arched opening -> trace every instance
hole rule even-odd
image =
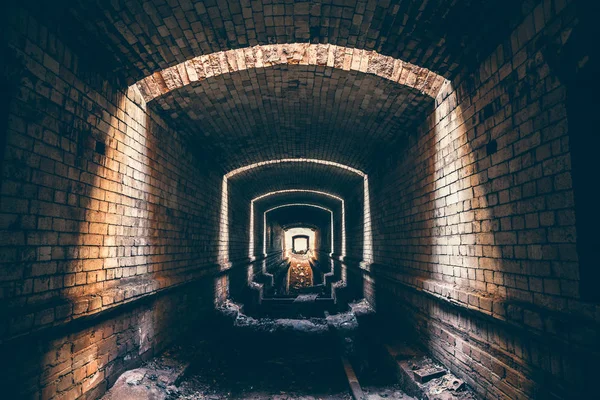
[[[292,237],[292,251],[296,254],[305,254],[310,250],[309,241],[309,237],[305,235],[297,235]]]
[[[297,398],[397,398],[395,384],[377,393],[364,371],[386,372],[430,393],[407,393],[416,398],[470,398],[473,390],[481,398],[584,398],[594,391],[594,373],[600,354],[600,271],[595,252],[599,215],[596,211],[598,75],[597,0],[289,1],[114,0],[110,1],[8,1],[0,39],[0,143],[0,358],[6,365],[0,377],[0,398],[100,399],[109,388],[155,391],[161,397],[240,399],[282,397]],[[173,368],[154,356],[169,357],[171,345],[190,357]],[[189,384],[203,382],[194,394],[174,376],[190,364]],[[329,389],[339,371],[344,385],[333,392],[315,390],[315,381]],[[373,363],[367,354],[384,354],[387,362]],[[148,370],[168,365],[172,374]],[[309,379],[298,379],[298,371],[313,374]],[[287,390],[300,381],[301,390]]]

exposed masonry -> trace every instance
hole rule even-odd
[[[399,140],[417,127],[433,104],[433,98],[409,86],[398,84],[397,80],[382,79],[376,73],[383,72],[406,73],[407,67],[393,72],[394,65],[403,65],[401,61],[378,56],[377,68],[372,68],[373,62],[368,66],[370,73],[328,66],[289,64],[289,59],[279,59],[280,63],[267,68],[257,68],[250,65],[243,69],[198,80],[169,91],[150,102],[150,106],[170,122],[181,133],[189,136],[192,147],[199,157],[211,159],[216,163],[232,169],[268,159],[276,159],[282,151],[304,158],[315,158],[334,161],[365,170],[370,167],[370,160],[381,148]],[[326,54],[333,46],[320,45]],[[364,59],[371,57],[370,53],[360,51]],[[360,140],[369,135],[369,141]]]
[[[334,219],[334,246],[335,252],[334,256],[341,256],[343,247],[342,236],[343,229],[342,220],[342,202],[333,198],[312,192],[287,192],[287,191],[263,198],[255,203],[255,213],[254,234],[256,245],[256,250],[263,248],[263,233],[261,216],[267,210],[280,204],[297,203],[313,203],[332,210]]]
[[[217,214],[200,212],[200,182],[204,182],[202,193],[207,199],[217,197],[218,179],[199,176],[189,159],[180,157],[182,147],[178,141],[164,141],[168,130],[136,103],[135,91],[108,98],[99,93],[86,94],[87,89],[81,81],[64,81],[57,73],[68,79],[73,79],[65,68],[46,69],[35,61],[44,54],[31,43],[27,57],[32,73],[39,73],[34,91],[23,86],[21,100],[38,98],[38,117],[32,120],[23,107],[9,117],[10,140],[6,160],[8,166],[2,188],[5,237],[2,296],[5,302],[20,312],[12,318],[2,334],[9,337],[108,308],[141,295],[193,279],[194,274],[203,274],[197,268],[214,262],[216,253],[207,245],[214,240]],[[61,80],[65,93],[45,91],[48,86],[44,79]],[[196,186],[182,180],[180,174],[195,174],[199,177]],[[73,106],[57,116],[52,114],[57,103]],[[104,156],[95,152],[97,141],[107,144]],[[64,123],[77,125],[80,130],[67,134]],[[193,237],[183,234],[183,229],[199,233]],[[95,105],[105,103],[105,110]],[[96,111],[86,112],[88,106]],[[40,302],[45,308],[36,307]]]
[[[376,52],[324,44],[293,43],[291,44],[263,45],[214,53],[197,57],[155,73],[136,83],[144,98],[148,102],[164,94],[194,82],[225,74],[255,68],[266,68],[281,64],[323,66],[348,71],[357,71],[378,76],[418,90],[434,98],[444,82],[445,78],[429,70],[398,59],[382,55]]]
[[[125,304],[179,287],[209,274],[218,254],[213,244],[218,232],[218,208],[205,209],[205,205],[219,200],[221,176],[206,169],[200,170],[181,142],[181,137],[152,112],[145,109],[145,104],[136,88],[118,91],[103,79],[80,69],[78,59],[53,33],[32,18],[22,18],[6,26],[11,66],[20,72],[14,80],[16,94],[10,104],[2,181],[0,225],[1,248],[0,273],[0,345],[10,348],[19,367],[1,377],[5,392],[18,391],[12,399],[41,394],[43,398],[73,398],[101,394],[124,370],[177,338],[178,325],[167,319],[175,308],[190,316],[202,310],[201,301],[212,306],[211,281],[201,283],[207,296],[186,297],[184,289],[173,297],[161,297],[150,310],[142,306],[125,312]],[[83,323],[112,310],[110,322]]]
[[[268,165],[263,165],[257,168],[244,171],[228,179],[230,186],[237,186],[251,199],[275,191],[300,189],[320,191],[330,193],[338,197],[344,198],[353,193],[355,186],[362,186],[363,177],[341,167],[337,166],[324,165],[308,162],[301,162],[300,158],[295,162],[285,162]]]
[[[317,204],[303,203],[287,203],[274,207],[270,208],[263,213],[263,224],[262,228],[263,234],[263,254],[267,256],[267,232],[269,213],[282,208],[291,207],[310,207],[320,210],[327,211],[330,217],[329,224],[329,231],[322,228],[320,228],[321,235],[329,235],[329,240],[331,240],[331,246],[327,249],[323,247],[319,247],[318,250],[328,250],[331,255],[335,253],[333,246],[334,234],[334,214],[332,210]],[[319,245],[323,244],[321,238],[319,238]],[[302,222],[300,219],[298,222]]]
[[[232,190],[238,191],[238,196],[233,196],[239,205],[243,201],[247,201],[246,197],[239,191],[242,186],[230,185],[229,180],[239,178],[265,168],[273,170],[273,166],[284,165],[296,165],[300,164],[313,165],[330,169],[338,169],[356,175],[362,179],[362,187],[365,188],[362,205],[365,209],[369,209],[368,184],[368,176],[363,172],[348,166],[325,160],[297,158],[285,158],[274,160],[266,160],[241,167],[231,171],[224,175],[222,181],[218,246],[218,260],[221,270],[228,270],[234,263],[251,260],[254,250],[253,246],[255,232],[253,225],[255,221],[253,202],[251,199],[249,211],[242,211],[233,213],[229,212],[229,201],[232,197]],[[238,231],[237,238],[245,234],[240,227],[245,227],[244,222],[238,217],[247,215],[250,222],[248,232],[248,257],[238,258],[234,255],[241,254],[239,246],[234,252],[230,244],[231,236],[230,227],[234,227]],[[371,236],[369,214],[365,212],[363,222],[363,241],[364,257],[371,259]],[[257,197],[268,195],[268,193],[262,193]],[[342,249],[344,249],[344,240],[342,240]],[[298,190],[297,187],[290,190]]]
[[[215,300],[226,300],[230,284],[224,274],[216,279],[220,223],[228,225],[228,258],[233,261],[247,261],[251,198],[274,190],[305,189],[328,191],[346,200],[349,274],[366,274],[360,289],[381,315],[413,332],[433,354],[485,398],[566,398],[592,383],[598,357],[599,304],[581,301],[564,86],[546,62],[550,44],[561,47],[578,21],[572,0],[543,0],[476,70],[466,70],[426,96],[408,96],[401,108],[386,108],[383,116],[381,102],[363,102],[370,87],[388,105],[387,88],[404,91],[399,84],[405,65],[382,55],[397,47],[398,57],[446,73],[459,55],[449,57],[446,49],[428,53],[420,47],[424,40],[408,33],[442,2],[428,2],[421,16],[418,9],[394,7],[408,2],[170,2],[158,11],[158,1],[147,1],[143,8],[135,0],[124,5],[105,40],[119,42],[119,33],[131,43],[116,45],[131,69],[148,73],[171,67],[153,89],[160,95],[151,102],[167,111],[160,116],[148,109],[137,87],[121,90],[81,67],[79,58],[49,29],[24,12],[5,27],[10,50],[5,53],[20,73],[10,107],[0,204],[0,342],[9,346],[15,366],[0,377],[3,390],[21,390],[12,398],[39,396],[45,399],[99,397],[121,372],[160,350],[195,320],[204,321]],[[255,130],[233,138],[252,150],[234,159],[232,150],[223,152],[228,160],[212,170],[187,140],[177,121],[194,107],[211,115],[204,120],[221,127],[238,109],[274,130],[266,142],[256,142]],[[340,162],[369,173],[371,209],[364,209],[363,178],[348,169],[293,163],[266,165],[231,177],[224,220],[219,210],[224,172],[267,159],[306,158],[316,136],[285,135],[293,113],[308,122],[315,116],[328,116],[334,103],[346,126],[331,118],[332,145],[320,148],[322,160]],[[349,137],[346,127],[360,119],[366,126],[388,125],[388,109],[420,122],[436,93],[435,108],[402,147],[389,147],[383,134],[374,158],[362,156],[374,140],[371,128]],[[294,97],[305,94],[281,83],[286,77],[315,81],[309,89],[332,86],[314,94],[309,107],[298,107]],[[311,202],[335,210],[317,197],[275,196],[257,203],[258,212],[289,202]],[[429,81],[424,70],[412,66],[404,83],[413,83],[413,93]],[[295,42],[318,36],[336,45],[267,45],[271,34],[276,42]],[[365,220],[373,224],[373,244],[363,252]],[[279,117],[261,120],[260,110],[276,105]],[[209,97],[210,108],[200,109],[197,97]],[[285,92],[276,102],[262,102],[283,88]],[[299,25],[315,27],[318,33],[289,29]],[[380,27],[397,15],[384,38]],[[243,97],[245,79],[256,95]],[[358,268],[366,253],[376,263]],[[337,99],[349,93],[359,100],[343,103]],[[110,13],[89,14],[104,20]],[[242,125],[221,131],[226,136]]]
[[[423,3],[401,0],[291,1],[287,0],[259,1],[234,0],[205,2],[182,1],[168,2],[150,0],[144,1],[131,1],[124,4],[80,2],[72,13],[85,29],[95,34],[111,53],[117,53],[117,68],[127,70],[127,76],[139,79],[197,56],[259,45],[294,43],[319,43],[359,49],[373,50],[423,66],[447,76],[459,69],[462,51],[471,50],[480,38],[449,34],[447,26],[457,25],[463,29],[473,26],[475,33],[507,24],[503,13],[482,13],[481,18],[469,18],[459,12],[447,13],[448,3],[444,0],[434,0]],[[452,4],[456,8],[464,5],[456,2]],[[480,11],[478,7],[471,7],[473,11]]]
[[[331,209],[326,208],[331,214],[331,228],[333,237],[334,223],[334,218],[339,221],[340,227],[339,231],[341,246],[337,249],[341,256],[345,256],[346,248],[345,207],[343,199],[329,193],[312,190],[292,189],[269,192],[252,199],[250,205],[250,217],[249,228],[250,234],[249,253],[250,257],[254,256],[259,248],[255,246],[255,242],[260,242],[260,235],[256,237],[256,231],[261,232],[261,218],[270,210],[280,206],[262,209],[255,206],[255,203],[268,197],[286,194],[293,194],[318,195],[315,197],[325,196],[340,202],[340,210],[337,216]],[[263,247],[265,246],[264,235],[266,235],[266,224],[262,223]],[[313,205],[316,207],[324,207],[320,205]],[[335,239],[333,239],[332,247],[335,243]]]
[[[435,356],[449,365],[485,398],[549,398],[551,393],[558,398],[570,397],[572,389],[583,390],[589,383],[585,377],[586,363],[597,339],[592,327],[600,314],[600,306],[581,301],[578,289],[578,268],[564,87],[548,67],[541,45],[541,35],[548,35],[546,42],[563,44],[574,23],[567,8],[564,15],[555,15],[566,4],[543,2],[504,43],[474,72],[443,88],[437,99],[437,107],[403,153],[389,158],[390,169],[373,175],[374,229],[377,292],[372,294],[377,304],[394,304],[402,317],[412,321],[420,337]],[[491,153],[486,147],[494,139],[498,150]],[[393,215],[380,210],[397,210]]]

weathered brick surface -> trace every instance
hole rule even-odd
[[[315,247],[311,249],[316,252],[330,253],[331,218],[331,214],[324,210],[318,208],[301,206],[294,206],[277,209],[272,211],[267,214],[267,246],[272,248],[276,251],[281,251],[282,247],[276,248],[276,234],[283,236],[283,229],[288,229],[297,225],[307,224],[304,226],[315,229]],[[280,226],[280,231],[273,233],[272,242],[269,234],[272,229],[271,225]],[[262,251],[262,238],[262,234],[258,240],[260,251]]]
[[[220,202],[221,175],[198,163],[185,148],[180,136],[146,107],[141,95],[135,89],[125,90],[80,66],[80,60],[53,32],[25,13],[15,11],[11,24],[4,26],[8,69],[18,71],[11,82],[14,89],[10,102],[2,178],[0,220],[1,250],[0,269],[0,339],[7,350],[19,340],[13,338],[39,331],[40,339],[15,370],[16,376],[6,377],[26,381],[19,387],[45,398],[95,397],[127,367],[134,365],[140,358],[175,338],[174,323],[166,318],[180,307],[189,306],[182,295],[138,312],[121,311],[125,304],[198,279],[212,272],[217,261],[218,207],[205,207]],[[89,326],[80,332],[93,335],[92,339],[76,336],[80,318],[112,311],[111,322]],[[201,292],[205,301],[212,305],[214,292],[209,288]],[[41,360],[34,357],[55,357],[59,359]],[[46,342],[44,332],[55,338]]]
[[[342,247],[342,206],[340,201],[330,197],[313,193],[303,193],[292,192],[288,193],[283,193],[270,196],[255,202],[255,220],[254,224],[255,230],[255,251],[257,255],[262,252],[263,247],[262,243],[263,239],[263,213],[267,210],[283,204],[295,204],[306,203],[318,205],[322,207],[330,209],[333,213],[334,221],[334,250],[336,254],[340,254]],[[330,248],[327,246],[321,250],[325,253],[330,253]],[[321,210],[319,210],[316,215],[311,216],[311,219],[317,218]],[[268,224],[274,223],[278,225],[278,221],[268,221]],[[281,247],[275,246],[274,251],[281,250]],[[329,231],[329,229],[323,226],[321,230],[325,229]],[[291,214],[288,219],[293,219]],[[302,222],[301,218],[296,222]],[[330,224],[327,220],[325,224]],[[331,217],[327,215],[328,219]]]
[[[125,75],[139,79],[169,67],[175,67],[168,78],[180,80],[176,65],[194,58],[225,51],[262,45],[294,43],[321,43],[379,52],[448,74],[457,68],[462,54],[458,53],[460,35],[450,35],[447,31],[446,13],[438,12],[451,4],[444,0],[435,0],[422,5],[405,0],[379,1],[353,0],[341,2],[276,0],[272,1],[182,1],[167,3],[153,0],[144,2],[135,1],[124,4],[93,4],[82,2],[68,5],[70,15],[75,14],[75,20],[92,33],[105,32],[108,25],[112,28],[110,35],[98,35],[100,40],[113,52],[118,51],[121,59],[127,61],[117,67],[127,71]],[[472,18],[470,24],[481,26],[478,18]],[[461,17],[460,10],[455,10],[455,18]],[[467,5],[451,3],[457,8]],[[218,66],[223,62],[213,61]],[[470,43],[477,38],[469,38]]]
[[[328,193],[342,198],[346,198],[354,194],[357,186],[362,189],[363,178],[355,173],[336,166],[322,165],[312,162],[284,162],[271,165],[258,167],[234,176],[229,181],[230,187],[238,187],[241,192],[250,199],[275,191],[298,189],[315,190]],[[273,149],[264,146],[262,156],[270,160],[278,160],[284,158]]]
[[[545,60],[548,43],[564,44],[575,21],[569,0],[543,0],[539,5],[523,2],[523,9],[533,10],[477,69],[455,74],[462,53],[475,38],[459,33],[453,38],[438,34],[446,28],[444,2],[366,1],[324,4],[320,2],[170,2],[157,7],[158,2],[77,2],[72,11],[89,19],[90,35],[99,34],[110,50],[123,56],[128,78],[143,78],[169,66],[143,89],[148,99],[160,92],[153,110],[147,110],[142,95],[97,75],[50,30],[25,13],[17,12],[6,27],[7,56],[19,74],[4,71],[16,85],[9,109],[0,211],[0,299],[2,303],[1,338],[61,331],[54,342],[38,341],[16,371],[24,389],[48,398],[96,397],[124,369],[162,347],[171,337],[172,320],[162,318],[186,313],[193,299],[180,293],[125,312],[124,304],[209,275],[225,241],[219,234],[223,173],[257,161],[308,156],[347,164],[369,172],[371,209],[364,210],[363,179],[347,169],[304,163],[263,166],[231,178],[228,190],[228,261],[243,263],[248,257],[249,200],[272,190],[305,188],[327,191],[347,199],[348,266],[356,266],[360,260],[376,261],[348,271],[360,285],[352,290],[373,302],[379,313],[404,317],[431,351],[486,398],[568,397],[568,389],[584,387],[588,380],[586,361],[597,355],[599,308],[580,299],[565,90]],[[353,67],[355,48],[396,56],[453,78],[434,103],[416,89],[438,90],[418,83],[424,69],[402,78],[388,60],[360,50]],[[203,301],[222,300],[249,278],[231,273],[202,288]],[[421,129],[404,143],[407,147],[384,160],[385,149],[419,124],[431,105],[435,108]],[[249,62],[278,65],[262,68],[240,67],[237,46],[252,54]],[[336,45],[297,45],[290,57],[268,43],[310,42]],[[106,320],[79,328],[80,318],[112,310]],[[336,46],[353,47],[351,65],[344,64]],[[449,53],[450,39],[466,42]],[[473,18],[473,28],[495,24]]]
[[[367,212],[367,217],[370,218],[370,211],[365,209],[363,202],[364,200],[364,186],[361,184],[352,187],[353,193],[346,197],[347,200],[346,205],[347,249],[346,262],[352,264],[357,264],[365,259],[364,242],[365,233],[363,228],[364,223],[365,211]],[[372,255],[371,251],[368,255]]]
[[[14,27],[14,52],[25,67],[16,96],[11,103],[2,190],[2,235],[11,239],[2,242],[7,255],[2,264],[2,298],[5,304],[16,307],[29,307],[59,299],[72,303],[83,301],[88,303],[86,313],[165,287],[186,281],[200,267],[213,263],[216,257],[209,245],[216,237],[217,210],[203,211],[201,205],[219,198],[219,175],[199,170],[185,153],[176,133],[169,130],[160,119],[144,111],[143,101],[135,91],[119,92],[106,85],[99,91],[77,78],[65,63],[66,56],[52,69],[41,64],[55,54],[34,44],[44,32],[32,19],[28,24]],[[56,308],[52,314],[33,314],[33,329],[56,322],[54,313],[67,320],[74,313]],[[21,329],[9,324],[2,333],[5,337],[22,333]],[[125,290],[122,278],[132,282],[131,290]]]
[[[177,65],[155,73],[141,80],[136,84],[147,102],[169,92],[180,88],[188,84],[224,74],[258,68],[266,68],[278,65],[299,65],[327,67],[350,71],[355,71],[374,75],[417,90],[435,98],[445,79],[441,76],[424,68],[375,52],[332,45],[324,45],[304,43],[284,44],[257,46],[214,53],[194,58]]]
[[[563,2],[543,1],[476,71],[468,71],[442,89],[433,112],[419,133],[410,138],[407,151],[391,156],[377,174],[371,174],[375,264],[373,272],[377,290],[373,295],[378,311],[388,312],[392,304],[414,323],[415,329],[433,354],[462,376],[485,398],[568,397],[589,385],[588,363],[598,356],[597,334],[600,308],[580,300],[573,199],[570,181],[569,141],[565,107],[565,88],[549,68],[544,56],[544,43],[562,44],[575,22],[571,8],[562,9]],[[491,150],[491,141],[496,142],[496,151]]]
[[[201,287],[188,285],[181,290],[160,295],[152,301],[132,307],[64,329],[54,329],[41,334],[35,334],[0,345],[4,360],[11,360],[11,368],[4,368],[0,381],[5,398],[64,399],[77,398],[96,399],[104,393],[125,370],[133,368],[157,354],[192,328],[200,328],[202,319],[206,320],[207,312],[212,308],[213,298],[203,295],[213,290],[209,279]],[[182,322],[181,315],[187,316]]]
[[[254,68],[220,75],[192,83],[167,93],[151,101],[149,105],[181,132],[186,132],[201,148],[206,157],[213,157],[228,170],[267,160],[282,158],[282,154],[333,161],[367,171],[374,152],[412,131],[424,120],[428,110],[434,102],[433,98],[410,87],[363,72],[343,70],[325,66],[295,65],[276,65],[268,68]]]

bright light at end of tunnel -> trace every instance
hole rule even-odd
[[[267,253],[266,250],[266,217],[267,213],[280,208],[299,206],[312,207],[324,210],[329,212],[331,216],[331,220],[333,224],[333,212],[328,208],[313,204],[307,203],[292,203],[290,204],[286,204],[274,207],[268,210],[263,213],[263,253],[266,257]],[[331,255],[334,251],[334,245],[333,226],[332,224],[331,231]],[[285,251],[292,247],[288,247],[287,236],[287,232],[292,231],[291,229],[286,231],[285,242]],[[314,239],[314,232],[313,234],[313,241]],[[297,228],[300,229],[306,229],[304,228]],[[310,237],[312,235],[306,235]],[[313,244],[314,247],[314,241]]]
[[[267,197],[279,194],[298,193],[311,193],[326,196],[341,202],[341,237],[342,241],[341,248],[341,255],[343,258],[346,254],[346,236],[345,213],[345,202],[342,198],[327,192],[307,189],[285,189],[266,193],[262,195],[258,196],[251,200],[250,209],[250,217],[249,248],[249,258],[252,259],[255,257],[255,241],[254,232],[255,228],[254,219],[254,203]],[[332,240],[331,245],[331,256],[334,252],[334,221],[332,210],[326,209],[331,212],[331,236]],[[263,256],[266,256],[266,232],[263,228]],[[263,217],[263,227],[266,227],[266,212]]]
[[[272,160],[255,163],[233,170],[223,176],[221,210],[220,214],[219,251],[218,260],[222,270],[230,267],[229,256],[229,230],[228,207],[228,179],[240,173],[264,166],[282,163],[312,163],[331,166],[349,171],[364,178],[364,196],[363,200],[364,212],[364,221],[363,254],[366,258],[363,261],[367,264],[372,263],[372,237],[370,215],[370,204],[368,180],[368,175],[357,169],[335,162],[316,159],[294,158],[286,159]],[[251,201],[251,216],[253,213],[254,201],[273,194],[297,191],[300,192],[304,191],[324,194],[342,201],[342,233],[341,256],[342,260],[346,255],[345,205],[344,200],[336,196],[322,192],[310,190],[282,190],[284,191],[273,192],[257,197]],[[249,249],[249,259],[254,258],[254,223],[252,217]]]
[[[292,228],[285,231],[285,248],[286,252],[294,250],[299,251],[316,250],[316,246],[315,233],[312,229],[299,227],[300,228]],[[305,236],[309,239],[296,238],[295,243],[294,242],[294,236]]]

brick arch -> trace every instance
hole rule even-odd
[[[291,223],[283,225],[282,228],[285,230],[302,227],[306,227],[314,229],[318,229],[318,226],[314,224],[310,223],[302,222],[297,222],[295,223]]]
[[[309,208],[318,209],[329,213],[330,217],[330,255],[334,255],[334,213],[332,209],[323,206],[318,204],[310,203],[302,202],[304,203],[288,203],[282,204],[272,207],[264,211],[263,216],[263,225],[262,229],[263,233],[263,253],[265,257],[267,255],[266,250],[266,228],[267,214],[273,211],[278,210],[283,208],[300,207],[305,207]],[[342,229],[342,235],[345,235],[345,231]],[[312,225],[310,224],[304,224],[307,225]],[[340,199],[342,202],[344,201]]]
[[[242,175],[262,167],[273,165],[298,164],[308,164],[323,165],[332,168],[348,171],[349,173],[358,177],[362,180],[363,194],[363,199],[362,203],[363,211],[363,262],[368,265],[372,260],[372,237],[370,211],[370,201],[368,175],[364,172],[358,169],[339,163],[326,160],[297,158],[289,158],[264,161],[247,165],[230,171],[223,176],[222,182],[220,216],[219,229],[219,243],[218,262],[222,270],[229,269],[232,265],[229,260],[229,180],[238,175]],[[250,219],[252,225],[253,223],[253,200],[250,203]],[[250,245],[248,251],[249,257],[252,258],[253,250],[253,245]],[[253,232],[253,228],[249,226],[251,232]],[[250,242],[253,243],[252,237]]]
[[[340,202],[341,210],[341,215],[339,216],[341,223],[341,246],[340,253],[342,257],[345,256],[346,250],[346,238],[345,215],[345,200],[342,198],[331,193],[309,189],[289,189],[285,190],[281,190],[265,193],[251,200],[250,207],[250,228],[249,251],[250,258],[252,257],[254,252],[254,222],[255,204],[256,202],[271,196],[286,193],[309,193],[315,195],[324,196]],[[263,212],[263,220],[264,221],[266,214],[271,211],[283,207],[287,207],[300,204],[301,203],[292,203],[285,205],[278,205]],[[333,247],[333,222],[334,214],[330,208],[312,204],[311,207],[314,207],[328,210],[331,214],[332,222],[332,249]],[[265,251],[264,245],[265,241],[265,225],[264,222],[262,231],[263,235],[263,255]],[[356,172],[359,173],[358,169]]]
[[[222,51],[196,57],[171,67],[166,68],[140,80],[136,84],[146,103],[160,96],[190,84],[224,74],[257,68],[265,68],[281,65],[299,65],[324,66],[347,71],[357,71],[374,75],[417,90],[435,99],[446,78],[427,69],[393,57],[382,55],[377,52],[329,44],[292,43],[288,44],[260,45],[232,50]]]
[[[371,167],[373,155],[414,132],[434,106],[434,99],[415,90],[371,74],[324,67],[285,64],[225,74],[202,81],[195,82],[165,94],[148,103],[149,108],[157,111],[179,132],[190,139],[190,145],[199,159],[209,159],[225,172],[251,163],[280,158],[305,158],[326,159],[348,165],[367,172]]]

